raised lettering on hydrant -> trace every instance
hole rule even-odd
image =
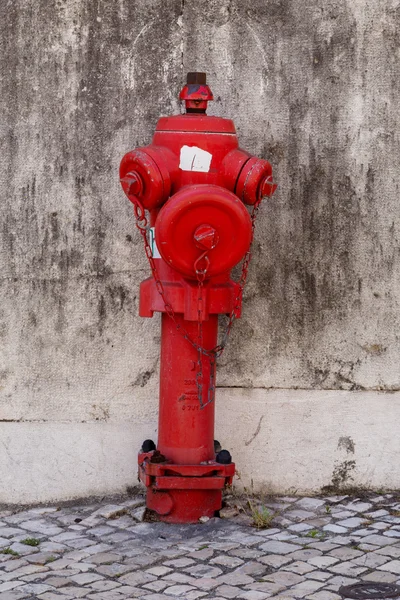
[[[162,313],[158,444],[149,439],[144,442],[138,458],[140,478],[147,488],[147,507],[157,513],[163,521],[179,523],[195,522],[202,516],[212,517],[221,508],[223,487],[231,484],[236,469],[229,452],[221,449],[214,437],[215,363],[223,351],[234,320],[240,317],[243,291],[248,269],[256,212],[263,197],[272,195],[275,190],[271,165],[239,148],[234,124],[231,120],[206,115],[207,104],[213,97],[204,73],[190,73],[179,97],[186,103],[186,114],[160,118],[151,145],[125,154],[120,167],[120,180],[125,193],[133,204],[139,230],[143,237],[145,250],[153,274],[140,285],[140,316],[152,318],[154,311]],[[229,271],[243,259],[242,275],[237,283],[231,279]],[[218,317],[221,313],[227,316],[227,325],[218,345]],[[253,207],[250,215],[245,204]]]

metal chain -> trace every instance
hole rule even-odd
[[[198,284],[198,321],[197,342],[193,340],[183,325],[177,321],[175,313],[169,301],[167,300],[163,284],[159,277],[148,236],[149,227],[145,209],[136,197],[134,205],[134,211],[136,219],[136,225],[143,238],[145,251],[155,282],[156,288],[164,303],[165,311],[174,323],[178,332],[191,344],[198,354],[196,379],[199,405],[201,409],[214,401],[215,393],[215,367],[216,359],[220,357],[224,351],[234,322],[240,309],[243,295],[243,290],[247,279],[255,228],[255,223],[261,200],[254,204],[251,214],[251,239],[249,247],[243,260],[241,275],[238,282],[238,292],[234,300],[234,305],[231,312],[220,344],[207,351],[203,346],[203,303],[204,281],[209,265],[209,260],[206,251],[197,259],[194,265]],[[203,403],[203,361],[205,356],[209,359],[210,373],[210,383],[208,387],[207,401]],[[204,259],[207,265],[202,269],[199,268],[200,261]]]

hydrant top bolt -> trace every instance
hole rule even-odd
[[[206,73],[198,72],[191,72],[187,73],[187,84],[200,84],[205,85],[206,83]]]
[[[195,229],[194,237],[195,243],[197,247],[203,250],[210,250],[214,248],[217,244],[219,240],[219,236],[217,231],[211,226],[207,224],[202,224]]]

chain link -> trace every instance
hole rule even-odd
[[[254,204],[251,214],[251,239],[249,247],[243,260],[241,275],[237,284],[238,292],[234,300],[234,304],[231,312],[220,343],[210,350],[206,350],[203,346],[204,294],[204,282],[210,262],[206,251],[196,260],[194,264],[198,285],[198,294],[197,303],[198,315],[197,342],[191,337],[185,328],[177,319],[174,311],[166,296],[163,284],[158,275],[157,269],[149,239],[148,233],[150,229],[144,208],[136,197],[134,205],[134,211],[136,219],[136,225],[143,238],[145,253],[150,266],[157,290],[163,300],[165,311],[174,323],[178,332],[188,341],[197,352],[198,357],[197,363],[196,383],[199,403],[201,410],[215,399],[215,371],[216,359],[220,357],[224,351],[234,322],[240,310],[243,294],[243,290],[247,279],[255,230],[255,223],[261,200]],[[208,358],[210,371],[207,398],[206,402],[203,402],[204,372],[204,357]],[[204,268],[199,268],[201,260],[206,262]]]

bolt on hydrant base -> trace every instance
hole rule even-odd
[[[141,283],[139,312],[142,317],[152,317],[155,312],[162,312],[158,444],[147,439],[138,457],[139,477],[147,488],[147,507],[157,513],[163,521],[180,523],[197,521],[201,516],[212,516],[221,508],[223,487],[231,484],[236,469],[227,450],[214,451],[214,420],[216,359],[222,354],[234,320],[241,315],[242,294],[247,275],[256,214],[262,198],[273,194],[276,188],[270,163],[252,156],[239,148],[234,124],[230,119],[206,116],[207,104],[213,97],[204,73],[189,73],[187,83],[179,95],[186,105],[187,114],[159,118],[151,145],[125,154],[120,167],[120,182],[132,204],[153,275]],[[218,315],[228,315],[226,329],[218,345]],[[242,260],[243,264],[240,281],[231,280],[230,270]],[[244,204],[253,206],[250,216]]]

